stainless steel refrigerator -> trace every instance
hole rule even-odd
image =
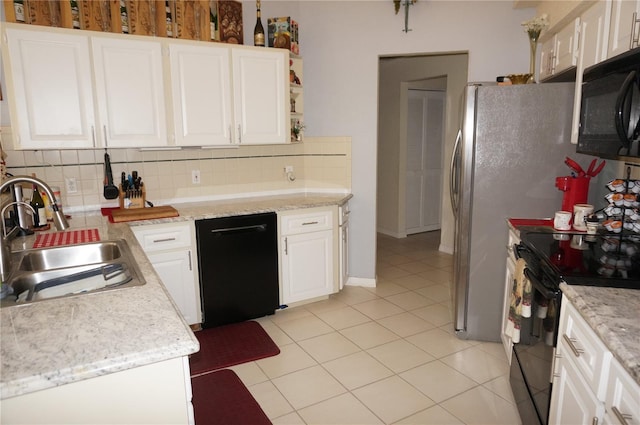
[[[553,217],[555,211],[560,210],[563,193],[555,188],[555,177],[569,175],[571,170],[563,163],[567,155],[585,165],[587,157],[575,154],[576,148],[569,142],[574,89],[574,83],[550,83],[506,86],[470,84],[466,87],[463,99],[463,119],[451,161],[451,200],[455,218],[453,291],[454,321],[456,333],[460,338],[490,341],[500,341],[505,282],[507,227],[507,218],[540,218]]]

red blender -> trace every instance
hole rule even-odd
[[[564,211],[573,212],[574,205],[587,203],[590,179],[600,173],[607,162],[603,160],[601,164],[596,167],[597,159],[593,159],[586,173],[581,166],[576,162],[567,156],[564,163],[571,168],[575,173],[575,175],[559,177],[556,178],[556,187],[560,190],[564,192],[561,209]]]

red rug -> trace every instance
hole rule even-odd
[[[271,424],[271,422],[253,397],[236,374],[232,370],[226,369],[192,378],[193,401],[195,421],[196,425],[254,425]]]
[[[279,354],[280,350],[257,321],[246,321],[202,330],[195,333],[200,345],[199,352],[192,354],[190,359],[191,377],[223,368],[272,356]]]

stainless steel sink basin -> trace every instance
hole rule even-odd
[[[75,245],[29,250],[14,254],[14,262],[16,255],[19,259],[19,266],[16,268],[21,271],[42,271],[63,268],[110,262],[120,259],[122,256],[122,251],[120,247],[124,241],[107,241]]]
[[[19,251],[12,254],[13,272],[7,282],[14,292],[0,302],[3,307],[49,299],[141,285],[146,283],[125,240],[109,240],[98,242],[47,248],[43,248]]]

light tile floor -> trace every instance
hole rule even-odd
[[[458,340],[453,331],[451,304],[452,256],[438,252],[439,232],[429,232],[399,239],[378,235],[377,288],[347,287],[327,300],[282,310],[259,321],[281,349],[280,355],[233,367],[274,424],[520,424],[509,386],[507,361],[501,343]]]

